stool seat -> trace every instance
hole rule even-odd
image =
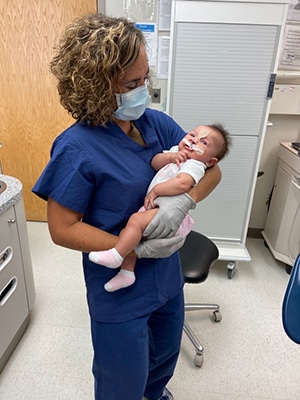
[[[195,231],[191,231],[187,237],[183,247],[180,251],[181,264],[186,284],[187,283],[199,283],[204,282],[207,278],[210,268],[214,262],[219,258],[219,252],[217,246],[208,238],[200,233]]]
[[[187,237],[183,247],[180,250],[181,267],[183,272],[185,283],[197,284],[205,281],[208,276],[210,268],[219,256],[219,252],[217,246],[208,238],[200,233],[192,230]],[[196,353],[194,360],[194,364],[199,367],[201,367],[203,363],[203,347],[185,319],[183,329],[186,334],[194,346]],[[208,310],[213,310],[213,318],[215,322],[221,321],[222,317],[218,304],[189,303],[185,303],[185,311]]]

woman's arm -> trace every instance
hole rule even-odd
[[[62,206],[51,198],[48,198],[48,224],[51,237],[55,244],[71,249],[86,252],[104,250],[114,247],[117,242],[118,237],[104,231],[82,222],[82,215]],[[155,258],[168,257],[182,246],[184,240],[179,236],[168,239],[150,240],[139,244],[134,252],[126,256],[136,259],[137,255],[140,258]]]
[[[52,239],[55,244],[75,250],[86,252],[108,249],[114,247],[118,239],[118,237],[92,226],[82,222],[82,214],[73,211],[61,205],[51,198],[48,198],[47,213],[49,231]]]
[[[204,176],[195,187],[193,187],[187,192],[192,198],[196,203],[206,198],[215,188],[219,183],[222,177],[221,171],[218,165],[214,165],[214,166],[207,169]],[[188,155],[183,151],[176,153],[169,152],[165,153],[160,153],[153,157],[151,164],[154,170],[158,170],[165,165],[172,162],[178,164],[178,163],[186,161]]]
[[[222,177],[222,174],[220,169],[218,165],[214,165],[214,166],[207,169],[204,176],[195,187],[193,187],[187,192],[192,198],[196,203],[206,198],[215,188],[219,183]]]

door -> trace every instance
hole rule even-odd
[[[0,42],[0,68],[1,72],[0,87],[0,141],[2,145],[0,152],[0,157],[3,173],[17,178],[23,183],[23,195],[27,220],[46,221],[46,203],[31,193],[31,189],[49,159],[49,151],[54,138],[65,128],[74,121],[60,105],[54,77],[49,73],[49,64],[54,54],[53,49],[56,41],[66,25],[76,17],[97,10],[97,0],[20,0],[16,1],[0,1],[0,32],[2,38]]]

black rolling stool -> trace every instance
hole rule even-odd
[[[180,254],[182,269],[186,283],[201,283],[205,281],[208,275],[210,268],[217,259],[218,259],[219,253],[217,246],[209,239],[205,236],[195,231],[191,231],[187,237],[184,246],[180,249]],[[184,331],[195,347],[196,353],[194,360],[194,364],[199,367],[201,367],[203,363],[203,347],[186,321],[184,321]],[[221,313],[219,309],[219,305],[215,304],[189,303],[185,303],[185,311],[206,310],[213,310],[213,319],[217,322],[221,321],[222,317]]]

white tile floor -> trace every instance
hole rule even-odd
[[[213,322],[208,311],[188,313],[187,319],[200,338],[205,348],[203,365],[200,369],[193,365],[194,351],[190,342],[183,336],[182,349],[176,372],[168,387],[176,400],[300,400],[300,348],[285,335],[281,323],[281,303],[288,279],[284,265],[275,261],[261,239],[248,239],[247,246],[252,258],[251,263],[241,263],[236,274],[231,280],[227,279],[226,264],[221,262],[214,265],[206,282],[200,285],[190,285],[185,288],[187,301],[206,301],[220,304],[223,318],[220,323]],[[90,370],[92,354],[90,340],[88,315],[85,300],[85,291],[82,272],[80,267],[81,255],[51,244],[46,223],[28,223],[29,234],[37,295],[29,327],[5,368],[0,376],[0,400],[93,400],[93,382]]]

